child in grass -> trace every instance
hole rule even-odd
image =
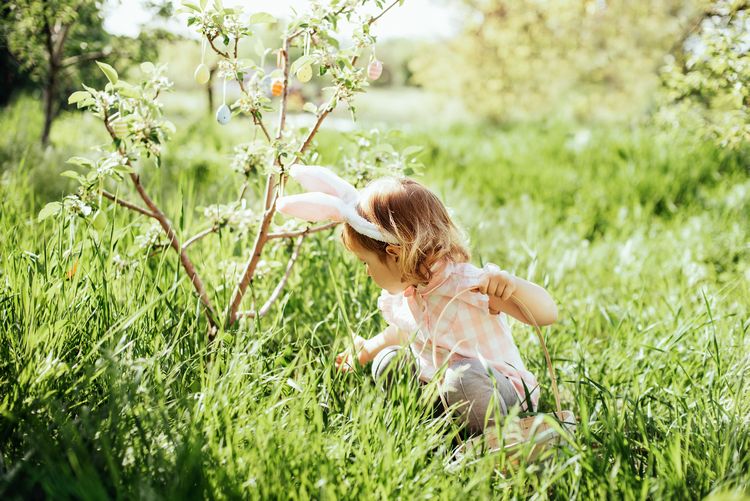
[[[312,221],[331,219],[344,222],[342,237],[344,245],[366,266],[369,275],[383,290],[377,304],[389,326],[370,340],[356,335],[353,347],[336,356],[336,367],[344,371],[352,370],[355,358],[362,365],[372,361],[372,375],[377,380],[389,385],[394,370],[409,370],[423,383],[430,381],[443,364],[447,365],[444,376],[442,401],[457,412],[471,434],[478,434],[493,425],[496,410],[505,415],[514,404],[529,412],[537,408],[539,390],[535,376],[526,370],[506,320],[506,314],[526,323],[531,323],[511,299],[511,295],[521,300],[539,325],[548,325],[557,319],[556,303],[543,288],[489,264],[481,269],[469,263],[470,253],[461,242],[456,228],[439,198],[418,182],[407,178],[384,178],[374,181],[360,192],[324,167],[294,165],[289,173],[310,192],[279,198],[277,206],[280,212]]]

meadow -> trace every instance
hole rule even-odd
[[[52,498],[367,499],[601,498],[630,499],[739,499],[750,495],[750,176],[748,151],[725,152],[686,129],[663,130],[645,122],[584,127],[553,121],[490,128],[478,125],[421,125],[393,137],[395,148],[422,145],[423,181],[440,195],[467,236],[476,266],[489,261],[547,288],[559,305],[559,321],[543,329],[560,382],[564,407],[572,409],[580,420],[574,442],[543,464],[508,465],[503,454],[477,456],[453,469],[446,468],[457,427],[443,418],[433,419],[425,402],[403,382],[388,399],[372,381],[368,367],[346,375],[334,371],[334,356],[346,347],[351,332],[370,338],[385,326],[375,307],[379,289],[340,244],[337,229],[308,238],[284,295],[266,318],[243,322],[208,345],[198,300],[172,252],[132,253],[133,244],[148,226],[134,214],[109,206],[104,232],[82,223],[73,228],[60,217],[37,222],[38,210],[72,190],[64,160],[106,140],[102,126],[88,115],[66,112],[52,128],[53,149],[41,150],[36,144],[41,118],[33,98],[23,97],[1,113],[0,155],[0,496],[7,499]],[[236,193],[227,162],[238,135],[247,133],[247,124],[223,130],[214,121],[183,109],[162,170],[153,172],[145,182],[186,237],[201,229],[198,208]],[[209,236],[190,249],[220,306],[232,292],[222,285],[248,252],[252,234],[242,247],[219,235]],[[554,410],[543,354],[531,328],[515,321],[512,332],[528,367],[543,383],[541,410]],[[268,270],[249,290],[260,302],[274,285],[291,250],[280,244],[267,258]],[[333,129],[320,134],[321,164],[336,165],[352,142]]]

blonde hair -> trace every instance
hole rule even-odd
[[[418,182],[408,178],[396,178],[386,177],[371,182],[363,191],[361,200],[356,208],[359,214],[398,240],[398,256],[397,265],[401,273],[401,280],[408,283],[427,284],[432,277],[431,265],[444,258],[454,262],[468,262],[471,255],[462,242],[458,229],[451,219],[444,205],[436,195]],[[362,248],[376,253],[380,261],[384,263],[387,257],[386,249],[390,244],[379,241],[359,233],[347,223],[343,224],[342,238],[344,245],[350,250]]]

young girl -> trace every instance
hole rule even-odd
[[[522,301],[539,326],[556,321],[557,309],[552,297],[542,288],[489,264],[481,269],[469,263],[470,253],[461,242],[456,228],[443,204],[429,189],[409,178],[383,178],[372,182],[361,192],[324,167],[293,165],[289,174],[307,189],[308,193],[281,197],[276,204],[280,212],[310,221],[331,220],[344,222],[342,237],[344,244],[367,268],[369,275],[383,290],[377,304],[389,326],[368,341],[357,335],[354,343],[355,353],[350,349],[336,356],[336,367],[343,371],[352,370],[355,357],[362,366],[371,361],[373,378],[386,383],[396,364],[413,357],[412,369],[422,383],[430,381],[443,364],[447,365],[444,376],[442,400],[457,411],[470,433],[477,434],[495,424],[491,402],[497,402],[503,415],[515,404],[526,410],[536,410],[539,394],[536,377],[526,370],[510,332],[505,314],[527,323],[532,323],[510,299],[512,295]]]

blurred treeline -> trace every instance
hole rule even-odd
[[[690,118],[702,132],[719,140],[723,146],[737,146],[750,138],[748,115],[750,70],[750,21],[747,1],[663,0],[559,0],[516,2],[509,0],[463,0],[466,23],[462,35],[425,50],[418,51],[411,65],[416,83],[460,97],[473,112],[496,123],[553,116],[574,121],[623,120],[641,116],[645,113],[675,122],[674,110],[679,109],[681,121]]]
[[[691,127],[733,149],[747,142],[750,132],[748,115],[750,70],[747,51],[750,46],[750,23],[747,0],[558,0],[517,2],[509,0],[460,0],[459,4],[465,24],[459,35],[426,41],[391,39],[379,42],[376,56],[384,62],[384,73],[372,86],[410,92],[406,87],[419,88],[441,96],[441,105],[462,114],[461,120],[483,120],[495,125],[552,118],[575,123],[630,120],[647,117],[672,127]],[[207,110],[214,106],[217,83],[203,90],[192,81],[192,73],[201,56],[197,43],[154,28],[144,29],[138,40],[109,36],[103,28],[103,8],[117,1],[95,2],[88,0],[21,0],[2,6],[2,39],[0,61],[3,71],[0,92],[4,104],[19,90],[30,88],[41,96],[47,117],[42,138],[46,140],[49,122],[65,104],[64,98],[84,82],[94,86],[103,82],[91,60],[98,58],[124,70],[133,62],[157,58],[169,64],[169,75],[178,90],[209,95]],[[303,100],[315,100],[326,83],[314,80],[311,85],[292,89],[291,110],[301,110]],[[152,10],[154,18],[170,16],[170,3],[150,0],[143,6]],[[277,47],[281,28],[277,25],[260,34],[266,47]],[[399,97],[392,93],[372,109],[400,108]],[[409,96],[403,100],[422,107],[435,105]],[[241,47],[240,57],[254,57],[253,47]],[[265,65],[276,63],[270,55]]]

